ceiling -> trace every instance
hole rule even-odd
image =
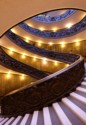
[[[31,0],[33,1],[27,0],[18,0],[14,1],[10,0],[1,0],[0,3],[0,36],[4,34],[2,33],[6,33],[5,32],[16,24],[17,24],[22,21],[28,18],[38,14],[44,12],[51,10],[65,8],[74,8],[86,10],[86,6],[85,4],[86,0],[83,0],[83,3],[82,0],[75,1],[69,0],[59,0],[61,1],[53,0],[46,0],[48,1],[40,0]]]

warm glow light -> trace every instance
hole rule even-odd
[[[74,42],[79,42],[80,40],[81,39],[78,39],[74,40]]]
[[[17,31],[15,29],[11,29],[11,30],[13,33],[17,34]]]
[[[57,27],[55,27],[51,29],[54,31],[52,32],[56,32],[57,31]]]
[[[29,42],[29,38],[27,37],[26,36],[25,40],[28,44]]]
[[[53,44],[54,43],[50,42],[49,45],[52,46]]]
[[[30,23],[27,24],[31,27],[34,26]]]
[[[43,44],[39,42],[38,45],[39,47]]]
[[[80,42],[76,42],[75,44],[77,47],[80,46]]]
[[[23,73],[20,77],[21,80],[24,80],[25,79],[25,75]]]
[[[64,48],[65,46],[65,42],[61,42],[61,48]]]
[[[70,66],[68,65],[70,64],[66,64],[66,67]]]
[[[14,50],[15,49],[11,48],[9,50],[9,54],[12,55]]]
[[[38,28],[42,31],[46,30],[42,27]]]
[[[58,64],[58,62],[56,61],[54,61],[54,65],[57,66]]]
[[[22,54],[21,56],[23,60],[24,59],[26,58],[26,54]]]
[[[43,58],[43,63],[44,65],[48,63],[47,62],[46,58]]]
[[[11,77],[11,72],[8,72],[6,76],[7,79],[10,79]]]
[[[68,23],[66,26],[66,28],[69,28],[67,29],[71,28],[73,24],[72,23]]]
[[[36,58],[38,57],[34,56],[33,59],[33,61],[36,61]]]

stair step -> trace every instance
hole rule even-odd
[[[58,103],[53,103],[53,105],[52,105],[54,109],[55,113],[56,111],[57,116],[59,119],[62,125],[72,125],[72,124],[66,115],[63,111]]]
[[[0,117],[0,123],[3,119],[4,120],[3,116],[1,119]]]
[[[74,92],[86,98],[86,94],[82,92],[78,91],[76,91]]]
[[[81,87],[78,87],[75,89],[81,92],[86,93],[86,89],[85,89]]]
[[[44,121],[43,114],[43,110],[41,110],[40,112],[39,110],[38,116],[37,125],[44,125]]]
[[[69,109],[75,113],[80,119],[82,121],[86,124],[86,113],[81,109],[73,103],[67,98],[63,98],[62,101],[65,105],[69,107]]]
[[[18,124],[20,120],[22,117],[23,116],[19,116],[13,121],[12,125],[20,125]]]
[[[29,114],[25,114],[25,115],[22,120],[20,124],[21,125],[26,125],[26,123],[29,117]]]
[[[6,121],[10,118],[5,118],[4,120],[0,122],[0,125],[4,125],[2,124],[6,123]]]
[[[38,113],[38,111],[34,111],[31,123],[31,125],[37,125]]]
[[[70,99],[69,100],[81,109],[85,112],[86,110],[86,104],[82,103],[79,101],[75,99],[70,96],[66,98]]]
[[[52,107],[53,106],[49,107],[50,117],[51,117],[52,125],[58,125],[56,124],[61,125],[61,123],[59,119],[56,114],[56,113]]]
[[[86,86],[86,82],[85,81],[80,84]]]
[[[83,125],[83,122],[70,110],[69,109],[66,105],[65,106],[63,102],[59,102],[60,105],[62,109],[70,121],[71,121],[72,125]],[[60,125],[61,125],[61,124],[60,123]]]
[[[71,94],[70,92],[70,96],[74,98],[83,103],[86,104],[86,98],[82,96],[79,96],[81,95],[74,93],[76,92],[72,92]]]
[[[47,107],[43,108],[43,113],[44,121],[44,125],[52,125],[52,124],[50,116],[49,109],[50,108]],[[47,117],[46,118],[46,116],[47,116]]]
[[[10,123],[16,118],[12,117],[3,125],[10,125]]]

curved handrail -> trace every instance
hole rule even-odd
[[[56,32],[46,31],[41,31],[38,29],[33,28],[29,26],[25,23],[23,22],[19,24],[19,26],[28,32],[35,35],[40,37],[52,39],[52,38],[55,39],[61,38],[68,37],[72,36],[86,29],[86,15],[81,21],[74,25],[69,29],[65,29],[57,30]]]
[[[67,53],[53,52],[55,51],[46,50],[42,48],[39,48],[35,46],[25,42],[24,40],[17,35],[13,33],[11,32],[13,31],[9,31],[5,34],[10,40],[11,38],[11,41],[23,48],[30,52],[34,53],[41,56],[46,57],[51,59],[56,60],[70,64],[71,63],[72,63],[79,58],[79,56],[74,54]]]
[[[76,11],[77,10],[70,9],[68,10],[64,13],[60,15],[53,17],[47,17],[44,15],[39,15],[32,18],[33,20],[43,23],[49,23],[49,24],[54,22],[58,22],[63,20],[69,17],[75,13]],[[43,14],[44,14],[44,13],[43,12]]]
[[[54,78],[69,70],[71,69],[83,60],[83,57],[79,55],[81,57],[79,59],[67,67],[62,69],[61,70],[54,73],[41,79],[34,82],[30,82],[32,83],[19,89],[13,91],[7,94],[6,96],[10,95],[23,90],[26,89],[31,88],[29,87],[35,86],[41,84],[46,81],[52,79],[54,76]]]
[[[84,69],[84,62],[82,57],[80,57],[80,58],[68,67],[49,76],[37,81],[38,82],[33,82],[33,84],[24,87],[11,92],[12,93],[9,93],[2,98],[1,105],[2,111],[2,115],[12,115],[10,116],[24,115],[26,113],[30,113],[34,111],[49,105],[56,101],[58,101],[65,96],[66,96],[77,87],[80,83],[84,75],[85,70]],[[75,76],[76,74],[76,78]]]
[[[23,73],[27,75],[29,75],[37,79],[40,79],[48,75],[48,74],[43,72],[43,71],[37,69],[23,63],[18,61],[15,59],[14,59],[7,54],[1,47],[0,45],[0,64],[1,64],[6,67],[19,72]]]

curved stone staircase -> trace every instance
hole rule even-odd
[[[77,87],[75,92],[70,93],[70,96],[63,98],[62,98],[61,102],[57,102],[52,104],[52,106],[46,107],[45,106],[42,110],[38,111],[34,111],[33,114],[25,114],[24,116],[10,117],[2,116],[1,114],[0,119],[0,125],[86,125],[86,71],[85,74],[83,82],[82,81],[81,86]],[[85,64],[85,71],[86,69],[86,62]]]

